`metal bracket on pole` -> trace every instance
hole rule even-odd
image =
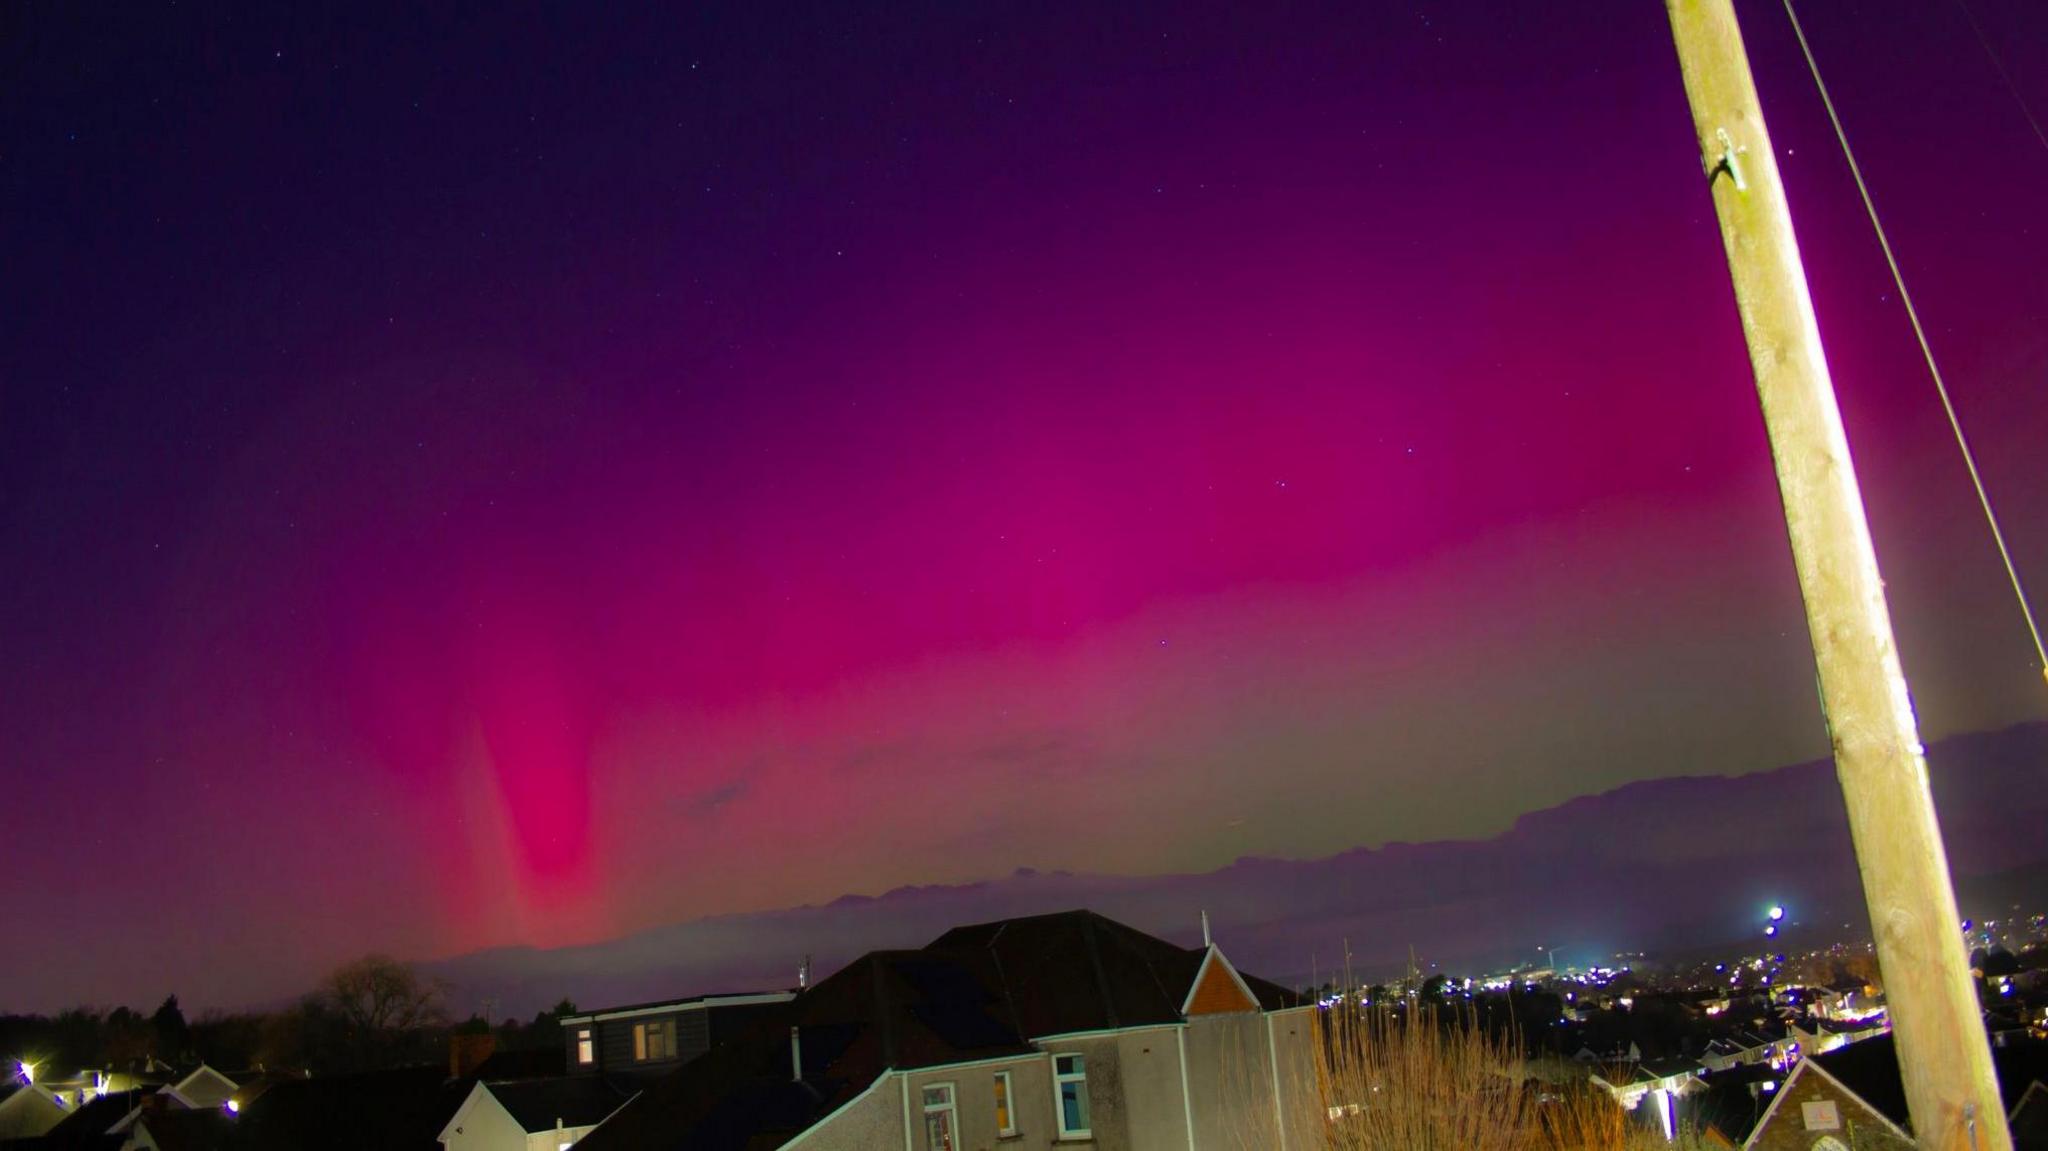
[[[1710,189],[1716,179],[1725,171],[1732,180],[1736,191],[1745,193],[1748,189],[1741,168],[1737,161],[1737,157],[1743,149],[1738,149],[1725,129],[1716,128],[1716,135],[1722,147],[1717,163],[1708,172]]]
[[[1877,560],[1784,191],[1731,0],[1666,0],[1701,159],[1721,232],[1787,520],[1788,537],[1815,656],[1823,711],[1863,885],[1916,1143],[1924,1151],[2008,1151],[2012,1149],[1977,993],[1957,923],[1961,921]]]

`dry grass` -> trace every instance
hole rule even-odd
[[[1443,1014],[1430,1007],[1399,1013],[1380,1008],[1338,1007],[1318,1013],[1315,1053],[1320,1109],[1313,1126],[1321,1128],[1316,1151],[1667,1151],[1701,1146],[1683,1134],[1675,1145],[1623,1112],[1610,1096],[1589,1084],[1547,1085],[1531,1080],[1516,1035],[1485,1030],[1468,1014]]]

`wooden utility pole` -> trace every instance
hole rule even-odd
[[[1785,196],[1731,0],[1665,0],[1771,444],[1818,672],[1820,694],[1859,865],[1917,1142],[1929,1151],[2010,1151],[2011,1144],[1972,978],[1909,695],[1896,648],[1876,559]]]

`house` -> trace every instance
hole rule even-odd
[[[37,1151],[86,1151],[90,1149],[117,1150],[124,1141],[123,1136],[107,1134],[110,1128],[140,1106],[145,1091],[136,1089],[125,1091],[104,1091],[72,1109],[65,1118],[33,1144]]]
[[[120,1078],[98,1070],[84,1070],[65,1073],[55,1071],[46,1065],[36,1065],[31,1073],[28,1064],[17,1064],[21,1078],[12,1082],[27,1083],[40,1090],[68,1114],[105,1092],[125,1089],[133,1083],[116,1084]]]
[[[42,1135],[59,1124],[69,1112],[63,1101],[44,1085],[14,1079],[0,1084],[0,1139],[25,1138]]]
[[[1651,1105],[1653,1118],[1668,1140],[1676,1130],[1677,1099],[1689,1090],[1695,1090],[1703,1070],[1699,1061],[1678,1057],[1631,1062],[1594,1072],[1589,1077],[1591,1083],[1607,1091],[1625,1111],[1636,1112],[1647,1100]]]
[[[763,1012],[790,1002],[796,994],[788,990],[762,993],[710,995],[612,1008],[562,1018],[567,1064],[570,1074],[600,1074],[646,1080],[666,1074],[708,1051],[711,1046],[759,1019]]]
[[[1773,1099],[1741,1147],[1745,1151],[1909,1151],[1916,1146],[1907,1131],[1824,1068],[1817,1059],[1802,1060],[1776,1090]]]
[[[1882,1018],[1847,1021],[1823,1018],[1814,1019],[1810,1028],[1797,1023],[1789,1023],[1787,1027],[1795,1043],[1794,1051],[1812,1056],[1826,1054],[1856,1042],[1878,1037],[1889,1033],[1889,1024]]]
[[[579,1075],[505,1082],[477,1082],[439,1134],[439,1143],[449,1151],[560,1151],[571,1146],[631,1098],[597,1075]]]
[[[1886,1035],[1797,1063],[1743,1146],[1778,1151],[1783,1148],[1835,1150],[1821,1143],[1822,1138],[1836,1138],[1842,1147],[1910,1147],[1910,1118],[1893,1037]],[[2024,1043],[1993,1049],[1993,1062],[2003,1100],[2015,1115],[2034,1082],[2048,1076],[2048,1043]],[[1809,1112],[1799,1106],[1805,1102],[1834,1103],[1834,1118],[1844,1135],[1824,1126],[1806,1127]],[[1814,1108],[1817,1124],[1829,1121],[1826,1109]],[[2015,1148],[2030,1148],[2030,1143],[2015,1133]]]
[[[440,1067],[417,1067],[325,1077],[248,1074],[243,1084],[217,1107],[187,1108],[168,1092],[136,1093],[137,1108],[120,1116],[107,1130],[112,1143],[86,1142],[87,1130],[79,1131],[80,1141],[64,1147],[110,1147],[116,1151],[363,1151],[442,1151],[436,1137],[467,1095],[474,1081],[451,1081]]]
[[[197,1110],[208,1110],[222,1107],[238,1089],[238,1083],[201,1062],[199,1067],[176,1082],[165,1086],[160,1090],[184,1109]]]
[[[126,1129],[121,1151],[216,1151],[225,1146],[229,1133],[230,1117],[221,1109],[159,1109],[145,1111]]]
[[[1700,1058],[1701,1065],[1708,1071],[1726,1071],[1737,1067],[1766,1064],[1781,1070],[1788,1068],[1797,1056],[1800,1046],[1799,1035],[1781,1022],[1770,1022],[1757,1029],[1736,1028],[1716,1037],[1707,1044]]]
[[[76,1107],[58,1124],[37,1140],[27,1145],[36,1151],[118,1151],[124,1141],[123,1136],[106,1134],[110,1128],[139,1106],[144,1092],[138,1089],[125,1091],[104,1091]]]
[[[1313,1003],[1236,970],[1216,945],[1185,949],[1087,911],[1075,911],[956,928],[919,950],[872,952],[802,993],[768,1020],[648,1089],[578,1144],[579,1151],[751,1151],[755,1149],[956,1151],[997,1146],[1031,1151],[1077,1142],[1133,1151],[1182,1151],[1198,1144],[1306,1149],[1323,1120],[1313,1063]]]
[[[107,1129],[107,1133],[122,1136],[124,1151],[151,1147],[165,1139],[190,1145],[193,1140],[214,1138],[213,1128],[199,1123],[158,1122],[154,1124],[154,1135],[139,1130],[149,1120],[166,1115],[188,1112],[214,1113],[223,1111],[239,1089],[234,1080],[203,1063],[193,1071],[142,1096],[137,1106]]]
[[[230,1131],[225,1151],[360,1151],[369,1147],[384,1151],[441,1151],[437,1137],[470,1091],[470,1081],[448,1080],[445,1068],[430,1066],[325,1076],[274,1079],[229,1115]]]
[[[1746,1065],[1703,1075],[1696,1089],[1681,1096],[1677,1110],[1678,1126],[1696,1132],[1708,1146],[1734,1148],[1755,1128],[1763,1113],[1771,1105],[1784,1076],[1766,1065]]]
[[[498,1049],[495,1035],[457,1035],[452,1038],[449,1077],[453,1079],[475,1079],[495,1082],[559,1077],[565,1074],[563,1051],[558,1047]]]

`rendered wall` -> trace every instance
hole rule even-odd
[[[21,1087],[0,1103],[0,1138],[28,1138],[42,1135],[64,1118],[67,1113],[40,1092],[30,1087]]]
[[[486,1094],[476,1098],[474,1104],[461,1116],[460,1133],[451,1133],[444,1145],[448,1151],[524,1151],[527,1147],[527,1133],[496,1099]]]
[[[1044,1054],[1005,1063],[914,1072],[907,1076],[910,1140],[905,1144],[904,1081],[889,1076],[876,1090],[803,1138],[794,1151],[926,1151],[922,1088],[939,1083],[953,1084],[960,1151],[1057,1151],[1078,1146],[1095,1151],[1189,1151],[1188,1115],[1194,1113],[1196,1151],[1309,1151],[1321,1125],[1312,1047],[1313,1011],[1275,1013],[1269,1041],[1267,1015],[1255,1013],[1201,1017],[1186,1026],[1188,1104],[1183,1107],[1180,1035],[1174,1027],[1137,1029],[1111,1035],[1046,1042]],[[1051,1058],[1062,1053],[1086,1056],[1091,1110],[1091,1138],[1084,1142],[1059,1141]],[[1000,1069],[1011,1073],[1017,1133],[1008,1139],[997,1136],[993,1081]],[[1276,1121],[1272,1065],[1277,1053],[1282,1109]]]
[[[526,1134],[524,1146],[527,1151],[557,1151],[563,1144],[573,1144],[594,1129],[594,1125],[546,1130],[542,1132]]]
[[[1197,1151],[1312,1151],[1321,1129],[1321,1108],[1313,1062],[1313,1010],[1297,1010],[1271,1014],[1251,1013],[1197,1017],[1189,1022],[1186,1032],[1189,1067],[1189,1092]]]
[[[1189,1060],[1189,1098],[1195,1121],[1196,1151],[1251,1151],[1277,1147],[1279,1137],[1274,1116],[1274,1099],[1264,1015],[1257,1012],[1196,1017],[1186,1027],[1186,1044]]]
[[[1054,1146],[1057,1134],[1053,1108],[1050,1063],[1044,1056],[1033,1056],[1013,1062],[912,1073],[909,1078],[912,1151],[930,1151],[926,1142],[922,1103],[922,1088],[943,1083],[953,1083],[960,1151],[1043,1151]],[[1016,1136],[1000,1138],[996,1122],[994,1088],[995,1074],[1007,1070],[1011,1075]]]
[[[1133,1143],[1120,1036],[1110,1035],[1085,1039],[1061,1040],[1044,1043],[1045,1050],[1053,1056],[1078,1053],[1085,1056],[1090,1097],[1092,1145],[1097,1151],[1150,1151],[1156,1144],[1149,1142],[1142,1144]],[[1155,1033],[1161,1038],[1150,1045],[1156,1054],[1164,1043],[1170,1052],[1173,1039],[1170,1029]],[[1045,1098],[1049,1113],[1052,1105],[1051,1088],[1048,1084]],[[1149,1073],[1149,1067],[1140,1066],[1140,1073]]]
[[[1127,1132],[1132,1151],[1187,1151],[1187,1110],[1183,1104],[1180,1047],[1178,1027],[1130,1032],[1116,1037]]]
[[[896,1151],[904,1146],[900,1084],[893,1076],[884,1075],[879,1086],[827,1121],[811,1129],[796,1146],[795,1151]]]

